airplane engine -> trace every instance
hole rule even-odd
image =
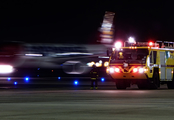
[[[90,67],[89,69],[88,66],[84,63],[80,61],[66,61],[65,64],[64,62],[62,67],[65,73],[70,74],[84,74],[90,71]]]

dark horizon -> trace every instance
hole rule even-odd
[[[98,30],[101,26],[105,12],[106,11],[110,11],[115,13],[114,24],[115,30],[114,35],[115,40],[119,39],[126,40],[129,36],[133,36],[137,41],[160,40],[164,40],[173,41],[174,38],[173,33],[174,24],[173,21],[174,20],[172,7],[172,3],[166,2],[134,2],[130,3],[122,2],[84,2],[70,2],[65,3],[36,1],[15,1],[11,2],[5,1],[1,1],[0,7],[1,11],[0,34],[0,41],[4,41],[8,40],[17,41],[31,42],[36,43],[40,42],[47,43],[76,43],[74,44],[83,43],[96,43],[96,41],[100,39],[100,33]]]

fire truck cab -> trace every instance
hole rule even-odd
[[[166,42],[158,41],[154,43],[152,42],[145,42],[131,43],[131,44],[127,42],[124,43],[124,47],[121,47],[121,43],[119,42],[115,43],[116,47],[113,50],[111,55],[110,56],[109,60],[109,64],[106,70],[107,73],[112,79],[116,84],[117,89],[125,89],[131,85],[132,84],[137,84],[138,88],[141,89],[156,89],[160,87],[160,84],[167,84],[168,89],[174,89],[174,73],[173,75],[174,67],[174,42]]]

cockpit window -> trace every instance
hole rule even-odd
[[[111,62],[116,63],[122,63],[124,61],[129,61],[131,63],[144,63],[146,59],[146,57],[148,54],[148,49],[121,49],[123,50],[115,51],[115,53],[113,53],[111,58]]]

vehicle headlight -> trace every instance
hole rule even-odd
[[[111,68],[109,69],[110,73],[114,73],[114,68]]]
[[[144,71],[144,69],[143,68],[139,68],[139,73],[143,73]]]

